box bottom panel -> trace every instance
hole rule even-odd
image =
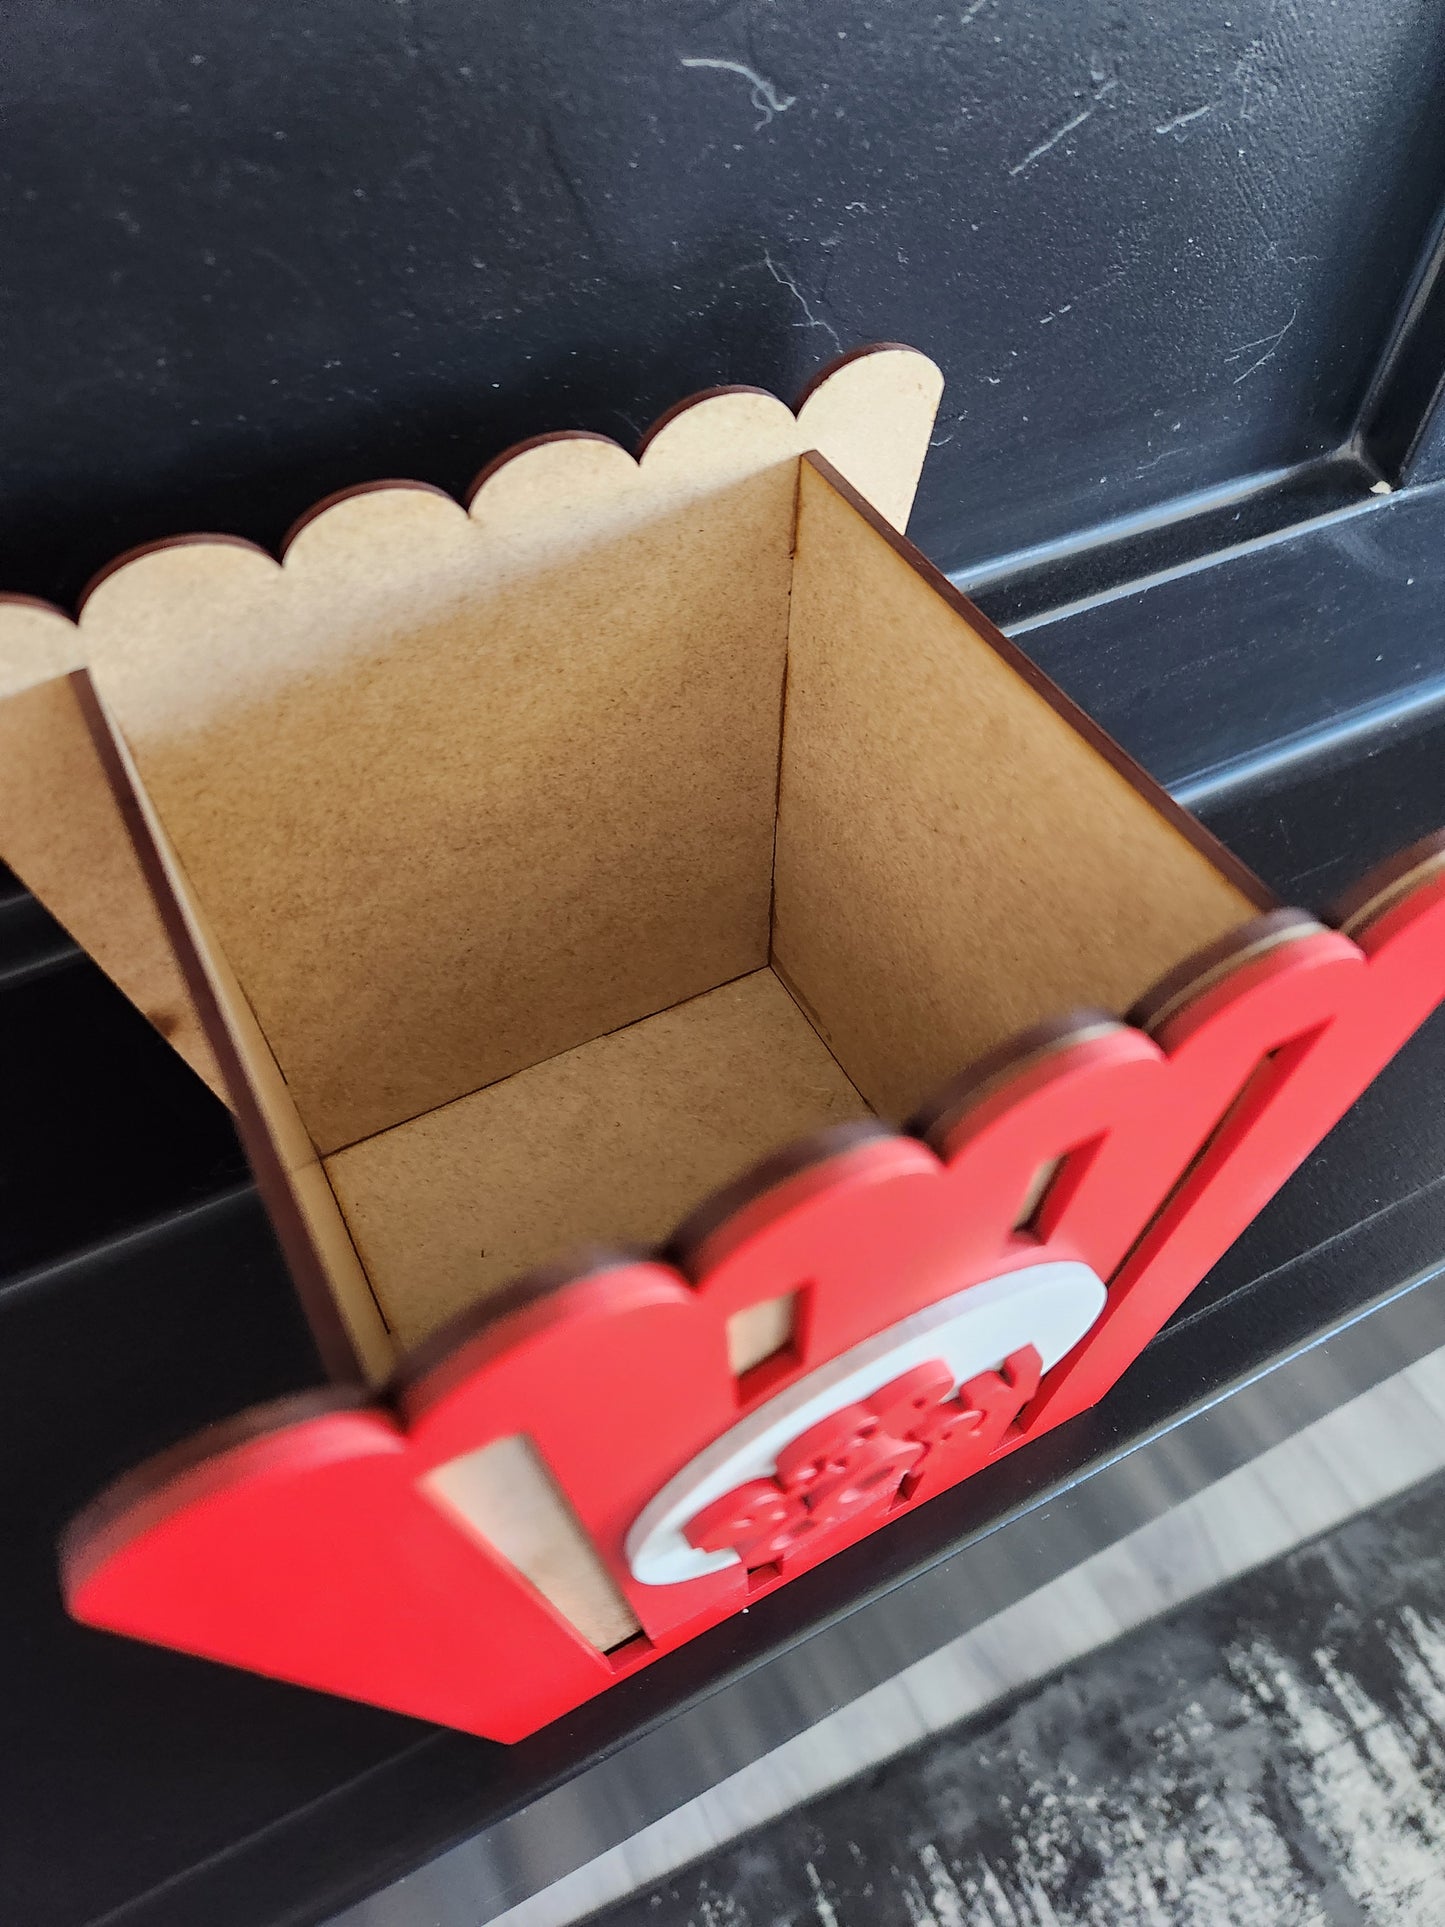
[[[788,1140],[828,1125],[869,1115],[866,1105],[774,973],[766,967],[528,1069],[326,1158],[325,1168],[389,1325],[402,1346],[414,1345],[452,1316],[521,1272],[591,1243],[657,1243],[707,1194]]]

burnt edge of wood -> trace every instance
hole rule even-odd
[[[902,1134],[879,1119],[860,1119],[832,1125],[795,1140],[762,1157],[734,1179],[713,1192],[687,1214],[658,1249],[657,1261],[674,1267],[690,1280],[696,1281],[696,1255],[724,1224],[763,1196],[794,1177],[867,1144],[893,1140]]]
[[[586,442],[601,443],[621,448],[624,453],[628,452],[614,438],[596,431],[577,429],[544,432],[509,445],[486,463],[473,479],[461,499],[469,515],[479,494],[491,478],[518,457],[538,448],[561,442]]]
[[[1272,890],[1170,794],[1132,756],[1011,641],[902,534],[889,525],[822,455],[813,450],[802,456],[919,577],[963,619],[995,654],[1137,792],[1154,810],[1263,914],[1282,907]]]
[[[457,1313],[403,1354],[377,1396],[398,1405],[412,1387],[455,1357],[461,1349],[498,1324],[568,1286],[636,1264],[657,1262],[654,1250],[640,1246],[589,1244],[519,1275]]]
[[[448,491],[434,484],[407,478],[380,478],[370,481],[351,485],[333,491],[313,504],[300,514],[287,530],[280,545],[280,556],[283,567],[286,555],[296,538],[311,524],[331,509],[346,501],[382,492],[399,491],[432,495],[455,504],[455,499]]]
[[[1323,920],[1351,934],[1353,927],[1364,925],[1404,894],[1415,872],[1429,870],[1445,861],[1445,828],[1430,833],[1376,865],[1332,902]]]
[[[706,388],[686,397],[669,407],[652,422],[639,438],[634,452],[635,458],[639,463],[656,437],[673,421],[696,406],[710,400],[731,395],[758,395],[777,404],[781,400],[771,391],[752,384],[740,383],[725,383]]]
[[[941,1154],[941,1140],[952,1131],[963,1115],[1032,1062],[1070,1047],[1129,1028],[1123,1020],[1101,1009],[1082,1008],[1059,1018],[1046,1020],[1009,1039],[977,1059],[941,1087],[903,1124],[904,1133],[921,1139]]]
[[[58,616],[72,628],[76,626],[73,618],[58,604],[45,598],[17,591],[0,591],[0,609],[16,607],[33,609]],[[12,694],[25,693],[21,688],[6,692]],[[47,676],[41,680],[50,680]]]
[[[889,340],[880,340],[859,345],[838,354],[815,371],[798,394],[793,404],[793,413],[800,416],[807,402],[835,373],[855,362],[881,352],[902,352],[912,355],[921,355],[921,351],[908,344]]]
[[[1206,989],[1212,982],[1232,972],[1245,961],[1295,939],[1323,933],[1325,927],[1309,913],[1284,906],[1245,923],[1197,951],[1156,981],[1127,1013],[1126,1022],[1149,1034],[1167,1018]]]
[[[230,1095],[238,1134],[328,1377],[337,1385],[362,1385],[366,1376],[330,1289],[325,1268],[295,1198],[245,1066],[235,1044],[116,745],[109,722],[87,669],[72,671],[69,678],[147,886]]]
[[[172,549],[199,546],[229,547],[260,555],[275,566],[277,558],[262,545],[247,538],[224,532],[197,531],[153,539],[124,551],[107,562],[90,577],[77,600],[77,610],[83,612],[90,598],[106,581],[125,568],[149,555]]]
[[[166,1488],[220,1456],[257,1439],[286,1431],[304,1422],[342,1412],[374,1410],[362,1391],[335,1387],[290,1394],[246,1409],[227,1419],[213,1423],[161,1450],[116,1477],[67,1522],[58,1539],[58,1558],[66,1587],[76,1582],[108,1552],[102,1543],[124,1520],[129,1537],[136,1509],[159,1501]]]

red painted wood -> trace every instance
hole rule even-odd
[[[466,1337],[402,1389],[397,1406],[257,1420],[251,1435],[181,1469],[140,1476],[75,1524],[63,1556],[69,1609],[87,1622],[504,1740],[519,1737],[1008,1450],[1012,1451],[1101,1397],[1222,1252],[1445,994],[1445,871],[1426,870],[1346,936],[1303,921],[1242,932],[1239,948],[1144,1030],[1103,1019],[1052,1036],[939,1114],[928,1136],[837,1134],[783,1160],[680,1243],[682,1271],[657,1261],[606,1262]],[[908,1314],[979,1281],[1047,1259],[1081,1259],[1109,1283],[1099,1323],[1033,1394],[1021,1372],[964,1388],[988,1421],[986,1450],[938,1450],[880,1506],[835,1507],[775,1565],[744,1566],[666,1588],[637,1585],[623,1557],[627,1528],[666,1481],[763,1399]],[[500,1556],[447,1518],[417,1485],[436,1465],[517,1432],[533,1440],[646,1632],[613,1656],[599,1655]],[[726,1320],[739,1308],[789,1292],[799,1296],[793,1356],[747,1400],[727,1366]],[[1063,1162],[1026,1231],[1015,1226],[1041,1164]]]

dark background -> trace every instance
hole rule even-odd
[[[689,391],[723,381],[755,382],[788,396],[838,348],[881,337],[918,345],[942,363],[949,385],[914,531],[939,563],[958,569],[1328,456],[1349,440],[1445,186],[1445,21],[1437,0],[1169,0],[962,0],[948,7],[853,0],[632,0],[299,0],[23,0],[7,9],[0,71],[5,207],[0,585],[73,604],[89,575],[122,547],[202,525],[277,544],[291,521],[325,492],[374,476],[418,476],[456,491],[514,438],[579,425],[634,442],[653,416]],[[758,76],[688,63],[733,61]]]
[[[76,606],[89,576],[127,546],[202,528],[268,544],[329,490],[411,475],[457,491],[513,439],[580,425],[634,444],[655,414],[698,387],[748,381],[790,397],[837,350],[878,337],[916,344],[942,363],[948,385],[912,532],[1036,657],[1290,897],[1314,905],[1367,864],[1445,819],[1445,285],[1445,0],[963,0],[945,9],[897,0],[557,0],[13,0],[0,19],[0,587]],[[1445,1253],[1444,1030],[1429,1027],[1303,1170],[1099,1411],[872,1541],[518,1749],[501,1749],[72,1627],[54,1594],[57,1526],[109,1476],[210,1419],[319,1376],[224,1113],[24,893],[0,881],[0,1917],[31,1927],[240,1927],[309,1922],[470,1833],[505,1871],[513,1816],[569,1790],[569,1828],[539,1820],[533,1850],[596,1852],[803,1722],[796,1644],[896,1582],[943,1642],[963,1607],[942,1563],[1035,1498],[1414,1276]],[[666,1747],[700,1699],[709,1743]]]

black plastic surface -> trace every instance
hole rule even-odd
[[[1437,0],[1364,0],[1328,9],[1264,0],[1181,0],[1162,10],[1130,0],[958,0],[947,6],[719,4],[719,0],[567,0],[530,8],[499,0],[302,0],[279,11],[256,0],[28,0],[9,10],[0,86],[6,301],[0,308],[0,539],[5,587],[69,599],[121,548],[202,525],[274,543],[319,496],[377,475],[417,476],[456,491],[514,438],[579,425],[631,440],[681,394],[721,381],[754,382],[788,395],[841,345],[887,336],[931,351],[950,379],[917,531],[940,564],[961,566],[1331,451],[1348,435],[1445,187],[1445,25]]]
[[[55,968],[31,971],[0,989],[0,1062],[5,1067],[0,1112],[0,1280],[52,1261],[250,1179],[228,1112],[170,1050],[160,1048],[149,1024],[94,965],[71,948]],[[0,939],[12,933],[0,921]]]
[[[1367,506],[1253,546],[1215,556],[1083,605],[1025,623],[1014,631],[1021,645],[1162,780],[1197,799],[1221,770],[1314,736],[1365,710],[1383,724],[1397,707],[1411,709],[1431,693],[1445,693],[1445,485],[1371,498]],[[985,588],[976,599],[993,616],[993,595]]]

